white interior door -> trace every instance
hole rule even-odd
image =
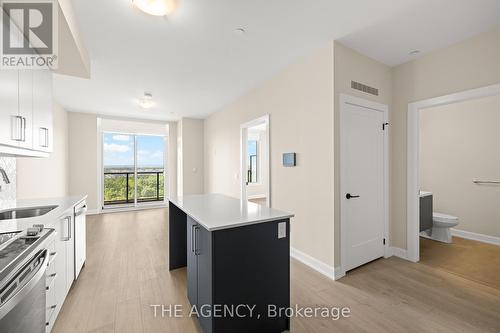
[[[384,111],[347,102],[342,104],[342,150],[341,163],[342,227],[346,229],[342,234],[344,246],[342,246],[345,271],[352,269],[378,258],[384,256],[385,214],[385,133],[383,129],[385,118]]]

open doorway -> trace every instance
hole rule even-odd
[[[467,105],[472,103],[492,103],[495,96],[500,95],[500,85],[494,85],[412,103],[408,107],[407,208],[407,259],[417,262],[421,259],[421,232],[426,232],[427,239],[436,238],[431,242],[424,240],[427,245],[432,245],[431,252],[449,250],[453,235],[486,243],[500,244],[497,228],[493,231],[494,235],[484,235],[486,230],[483,224],[488,220],[483,216],[488,209],[482,208],[474,213],[471,211],[480,207],[488,200],[499,194],[500,173],[495,165],[495,148],[490,145],[498,140],[491,139],[492,134],[497,132],[495,127],[491,132],[490,139],[486,136],[480,144],[479,139],[487,134],[487,128],[496,123],[494,119],[481,121],[481,107]],[[430,133],[422,138],[421,125],[429,125],[429,116],[439,112],[439,117],[443,118],[452,108],[454,113],[452,118],[438,120],[447,128],[441,128],[436,140],[429,142]],[[451,140],[454,146],[439,149],[439,153],[433,151],[453,136],[460,139]],[[453,124],[461,119],[454,109],[463,111],[463,129],[456,133],[459,124]],[[460,160],[445,166],[441,159],[449,157]],[[474,226],[473,220],[480,221],[482,230],[471,231]],[[432,171],[436,165],[430,163],[438,164],[446,170]],[[425,122],[421,124],[422,111],[427,114]],[[421,143],[427,144],[427,150],[421,152]],[[465,137],[476,130],[476,134],[469,139]],[[455,198],[461,199],[462,203],[451,203]],[[476,266],[477,260],[472,260],[470,267]],[[432,120],[433,126],[437,124],[438,118]],[[448,177],[458,175],[453,181]],[[479,144],[479,148],[473,148],[473,144]],[[465,196],[471,196],[468,200],[464,201]],[[450,263],[450,259],[440,261]],[[431,230],[435,227],[442,230]],[[437,183],[445,180],[445,184]],[[452,269],[459,268],[455,264]],[[428,254],[431,247],[427,246]],[[468,106],[469,110],[464,110]],[[449,155],[454,152],[454,156]]]
[[[270,207],[271,206],[270,195],[270,171],[269,118],[269,114],[249,122],[242,124],[240,128],[241,146],[241,196],[242,200],[247,200]]]

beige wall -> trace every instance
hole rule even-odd
[[[346,94],[384,104],[389,106],[389,112],[391,112],[392,92],[391,68],[342,45],[335,41],[334,53],[335,77],[335,125],[334,129],[335,137],[335,182],[334,186],[335,196],[335,266],[340,265],[340,198],[342,198],[340,191],[340,103],[340,94]],[[356,81],[379,89],[379,96],[371,95],[351,88],[351,81]]]
[[[177,181],[177,122],[169,122],[168,127],[169,129],[167,142],[168,144],[167,152],[168,176],[169,196],[175,196],[178,190]]]
[[[399,66],[393,69],[393,95],[392,112],[390,112],[391,160],[391,244],[398,247],[406,248],[406,181],[407,134],[406,129],[408,103],[498,83],[500,83],[500,28],[468,40],[428,54],[417,60]]]
[[[69,162],[68,151],[68,117],[67,113],[60,105],[54,104],[53,113],[53,129],[54,133],[53,152],[46,158],[17,158],[17,199],[49,197],[60,197],[68,195],[68,166]]]
[[[76,113],[70,112],[68,116],[69,144],[69,195],[79,195],[84,194],[88,195],[87,204],[90,210],[96,210],[98,206],[97,192],[98,188],[97,165],[97,115],[93,114]]]
[[[473,183],[472,179],[500,180],[500,154],[498,148],[500,140],[500,132],[498,128],[500,121],[500,95],[448,105],[420,110],[420,186],[422,190],[433,192],[434,211],[457,216],[460,223],[456,229],[493,236],[500,237],[500,188],[495,185],[478,185]]]
[[[222,193],[236,197],[240,197],[240,124],[247,122],[267,114],[270,115],[271,182],[271,199],[273,207],[293,212],[295,216],[292,221],[291,243],[293,247],[331,266],[334,266],[333,225],[333,103],[333,42],[300,62],[295,64],[223,109],[209,116],[205,121],[205,191]],[[282,152],[297,152],[297,167],[288,168],[281,166],[281,156]]]
[[[69,193],[72,195],[87,194],[88,198],[87,202],[90,210],[95,210],[99,208],[98,192],[100,188],[98,173],[99,168],[98,164],[99,144],[97,135],[98,129],[98,115],[94,114],[80,113],[70,112],[68,117],[69,139]],[[169,133],[167,144],[168,177],[170,189],[170,193],[175,194],[177,190],[177,166],[176,162],[177,158],[177,123],[168,122]],[[109,124],[106,126],[115,126],[114,130],[119,131],[120,126],[126,131],[133,132],[132,128],[147,128],[148,123],[137,121],[128,125],[126,120],[114,120],[105,119]],[[158,122],[156,127],[160,129],[163,122]],[[155,133],[159,133],[162,131],[157,129]],[[149,131],[143,130],[144,134]]]
[[[177,149],[178,167],[178,186],[177,191],[178,195],[197,194],[204,193],[204,155],[203,151],[204,145],[204,121],[200,119],[184,118],[178,122],[177,139]]]

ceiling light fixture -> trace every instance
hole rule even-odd
[[[417,55],[421,52],[418,50],[414,50],[408,53],[410,54],[408,55],[413,56]]]
[[[152,99],[152,94],[150,93],[144,93],[144,96],[139,100],[139,104],[141,108],[146,109],[148,109],[154,106],[154,103]]]
[[[171,14],[175,9],[177,4],[177,0],[132,0],[133,5],[142,11],[148,14],[155,16],[165,16]]]

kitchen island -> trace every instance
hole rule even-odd
[[[291,214],[219,194],[208,194],[204,195],[191,195],[169,199],[169,270],[187,266],[187,294],[192,307],[196,312],[200,325],[205,333],[240,332],[260,332],[278,333],[289,329],[289,318],[280,310],[290,307],[290,222]]]

